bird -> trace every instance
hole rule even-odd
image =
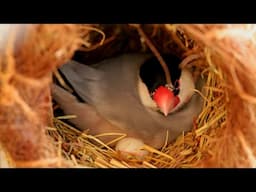
[[[82,131],[87,131],[93,135],[105,133],[123,133],[130,137],[138,139],[144,143],[155,148],[160,148],[165,144],[166,140],[169,143],[175,140],[179,135],[192,129],[194,120],[199,114],[202,108],[203,100],[199,94],[195,94],[194,89],[201,90],[205,81],[201,78],[195,82],[191,73],[188,69],[183,69],[176,74],[172,71],[178,70],[178,65],[168,65],[177,67],[171,70],[174,87],[166,86],[166,82],[160,64],[156,62],[156,58],[150,54],[140,53],[126,53],[89,65],[82,64],[74,60],[70,60],[59,68],[60,72],[74,90],[73,94],[56,84],[52,84],[52,92],[53,98],[59,105],[65,114],[72,114],[77,116],[69,121]],[[105,143],[113,139],[113,136],[105,136],[100,139]],[[153,66],[160,66],[153,71]]]

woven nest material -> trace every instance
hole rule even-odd
[[[193,129],[189,132],[180,136],[173,143],[164,145],[159,151],[149,146],[144,146],[145,150],[149,151],[149,155],[142,161],[134,159],[122,159],[116,151],[100,141],[101,135],[95,136],[84,134],[62,120],[74,117],[69,115],[52,117],[56,105],[52,105],[50,90],[51,79],[52,73],[65,86],[55,69],[74,56],[85,63],[93,62],[125,52],[150,51],[142,34],[137,31],[138,26],[126,25],[33,25],[23,36],[19,49],[13,48],[15,34],[11,32],[5,49],[1,52],[0,67],[0,136],[1,151],[0,156],[1,166],[7,166],[3,159],[8,160],[10,167],[87,167],[120,168],[145,167],[152,168],[191,167],[255,167],[255,151],[256,145],[255,116],[256,88],[253,84],[256,80],[255,31],[256,25],[208,25],[190,24],[178,25],[141,25],[140,27],[151,40],[160,53],[164,54],[173,53],[181,58],[200,54],[203,58],[192,63],[207,80],[203,90],[204,105],[201,113],[195,121]],[[121,139],[124,135],[116,135],[116,140]]]

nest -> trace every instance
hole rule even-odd
[[[4,159],[8,161],[9,166],[14,167],[90,167],[113,168],[132,168],[136,167],[155,168],[190,167],[255,167],[256,130],[254,131],[256,122],[255,115],[256,89],[254,85],[256,68],[255,64],[256,58],[254,52],[256,47],[255,40],[255,25],[210,25],[188,24],[180,25],[163,24],[159,25],[36,25],[32,27],[24,34],[20,43],[20,49],[14,49],[15,41],[15,34],[11,33],[0,60],[0,142],[1,146],[0,165],[5,166]],[[122,159],[114,149],[100,141],[101,135],[89,135],[85,132],[81,132],[62,120],[72,118],[72,114],[65,116],[51,116],[57,107],[52,101],[50,91],[51,77],[53,73],[64,87],[65,84],[56,72],[56,68],[72,58],[87,64],[99,61],[126,52],[148,52],[152,50],[147,42],[145,42],[146,37],[150,38],[151,43],[160,54],[174,54],[182,58],[199,54],[203,58],[192,63],[207,80],[203,89],[204,95],[200,93],[204,99],[203,110],[195,121],[193,129],[189,132],[179,136],[173,143],[164,145],[161,149],[155,149],[147,145],[143,146],[149,153],[142,162],[135,159]],[[116,136],[115,141],[125,136],[120,134]]]

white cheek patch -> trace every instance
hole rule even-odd
[[[180,81],[180,90],[178,96],[180,100],[180,102],[171,112],[177,111],[179,109],[188,102],[189,102],[194,93],[195,87],[195,85],[193,77],[190,71],[186,69],[182,69],[182,71]]]
[[[140,99],[143,105],[156,111],[158,110],[158,108],[156,104],[153,100],[146,86],[142,81],[140,78],[138,81],[138,91]]]

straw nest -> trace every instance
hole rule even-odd
[[[7,160],[10,167],[83,167],[126,168],[140,167],[151,168],[194,167],[255,167],[256,132],[255,127],[256,121],[255,116],[256,88],[254,84],[256,80],[255,31],[256,25],[210,25],[188,24],[180,25],[163,24],[159,25],[42,25],[36,25],[30,28],[24,36],[20,50],[13,49],[14,33],[10,34],[6,48],[1,54],[0,67],[0,142],[1,146],[0,161],[0,166],[6,166],[3,159]],[[85,62],[95,62],[122,52],[135,51],[150,51],[150,45],[144,41],[147,37],[159,52],[164,54],[173,53],[180,57],[200,55],[200,59],[194,60],[191,65],[196,66],[201,75],[205,76],[207,80],[203,90],[204,94],[200,93],[204,99],[204,106],[202,112],[194,122],[194,128],[189,132],[179,136],[175,142],[163,146],[159,151],[149,146],[143,146],[150,153],[142,162],[132,158],[127,160],[122,159],[115,150],[99,141],[102,135],[93,136],[83,133],[66,123],[63,119],[74,118],[71,114],[64,116],[51,116],[58,106],[52,103],[50,88],[52,74],[65,87],[65,83],[58,75],[55,69],[74,56]],[[124,135],[116,135],[116,140],[121,139]],[[5,158],[1,155],[4,151]]]

